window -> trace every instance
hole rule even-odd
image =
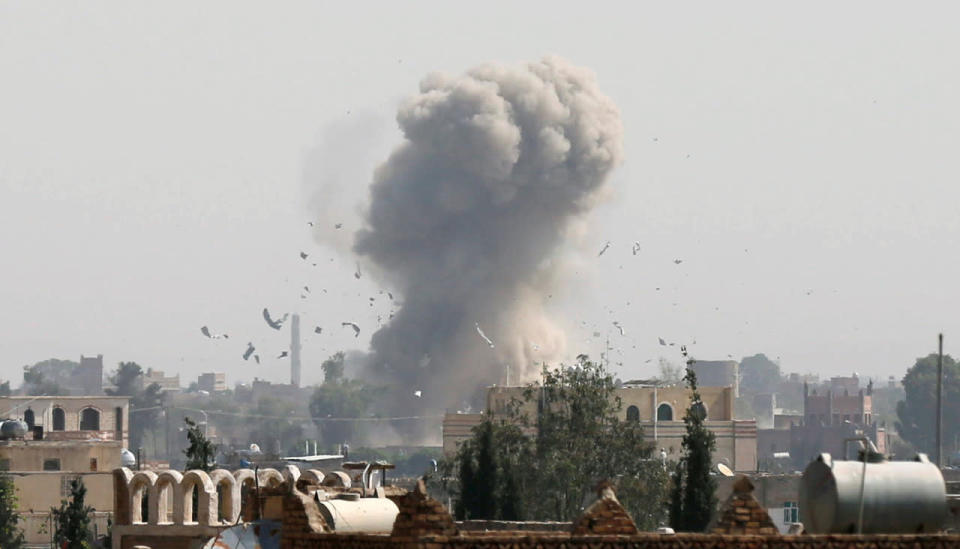
[[[627,421],[639,421],[639,410],[637,406],[632,405],[627,408],[626,413],[626,417]]]
[[[43,459],[43,471],[60,471],[60,458],[53,458],[51,459]]]
[[[0,471],[9,471],[10,469],[10,459],[8,458],[0,458]]]
[[[97,458],[90,458],[90,471],[95,472],[98,470],[98,465]]]
[[[673,410],[669,404],[663,403],[658,406],[657,411],[657,421],[673,421]]]
[[[56,406],[53,410],[52,415],[53,431],[65,431],[65,414],[63,409]]]
[[[27,409],[24,413],[24,421],[27,425],[29,430],[32,430],[35,424],[35,415],[32,409]]]
[[[798,506],[797,502],[785,502],[783,510],[784,515],[784,523],[795,523],[799,522],[799,513]]]
[[[100,412],[93,408],[87,408],[82,410],[80,418],[80,431],[96,431],[100,430]]]
[[[115,430],[117,434],[116,439],[118,441],[122,439],[123,429],[123,407],[115,407]]]

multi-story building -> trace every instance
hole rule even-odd
[[[872,385],[865,389],[859,388],[859,381],[855,375],[850,378],[832,378],[827,389],[810,389],[809,385],[804,384],[802,416],[790,416],[778,417],[773,429],[762,429],[758,435],[761,464],[771,464],[785,454],[789,454],[789,463],[793,469],[799,470],[821,453],[827,452],[834,456],[845,456],[853,449],[847,447],[847,439],[860,436],[867,436],[874,442],[881,453],[886,452],[886,429],[874,421],[872,405]]]
[[[615,396],[621,400],[620,419],[626,421],[637,421],[643,426],[648,439],[659,448],[663,449],[671,459],[679,458],[682,439],[686,431],[682,417],[691,404],[692,394],[685,386],[660,387],[652,385],[632,385],[628,383],[616,391]],[[715,435],[717,446],[714,457],[716,463],[723,463],[737,471],[755,471],[757,467],[756,448],[757,429],[755,420],[733,420],[734,387],[699,387],[707,426]],[[515,402],[519,405],[518,410],[535,424],[538,406],[535,396],[529,400],[524,397],[528,387],[507,387],[493,386],[487,390],[487,414],[494,416],[505,413]],[[443,446],[446,454],[454,453],[459,443],[470,437],[472,427],[482,422],[485,414],[448,414],[443,421]]]
[[[121,466],[121,454],[127,443],[129,410],[128,397],[81,396],[16,396],[0,398],[0,417],[20,420],[27,424],[28,429],[24,435],[0,439],[0,469],[7,471],[17,488],[21,520],[28,545],[48,544],[50,540],[50,509],[58,506],[69,493],[70,480],[80,477],[87,488],[86,503],[94,508],[94,529],[104,534],[113,508],[113,481],[111,471]]]
[[[226,374],[221,372],[213,372],[209,373],[204,373],[198,376],[197,385],[199,390],[204,390],[210,392],[221,392],[227,390],[226,379]]]
[[[172,376],[166,376],[164,371],[149,368],[142,376],[142,383],[143,387],[147,387],[153,384],[157,384],[160,388],[160,390],[165,392],[172,391],[179,391],[181,388],[179,374]]]

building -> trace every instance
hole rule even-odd
[[[694,371],[697,377],[697,382],[699,387],[732,387],[734,398],[739,397],[740,393],[739,388],[739,363],[731,360],[727,361],[715,361],[695,360],[690,365],[690,369]]]
[[[643,425],[646,435],[656,446],[665,450],[672,460],[680,457],[682,439],[686,431],[682,417],[691,404],[692,393],[684,386],[657,387],[650,385],[627,385],[616,390],[616,395],[621,401],[620,420],[637,421]],[[755,471],[757,467],[757,429],[755,420],[733,420],[734,389],[729,387],[703,387],[699,389],[705,410],[707,428],[715,434],[717,446],[714,456],[716,463],[723,463],[736,471]],[[493,386],[487,390],[487,411],[494,416],[505,413],[514,401],[520,403],[519,412],[534,420],[537,414],[537,402],[524,400],[525,387],[507,387]],[[457,414],[447,413],[443,422],[443,448],[447,455],[454,453],[458,444],[469,437],[472,427],[483,422],[484,414]]]
[[[872,385],[865,389],[859,388],[859,380],[855,375],[851,377],[832,378],[826,389],[812,389],[805,383],[803,393],[803,415],[775,415],[774,429],[763,429],[758,432],[759,461],[762,469],[771,471],[786,468],[800,470],[819,454],[826,452],[834,456],[851,456],[853,450],[847,447],[846,439],[865,435],[873,441],[882,454],[886,452],[886,431],[873,419],[872,394]],[[780,463],[787,457],[787,463]],[[858,387],[851,393],[852,387]]]
[[[198,389],[210,392],[221,392],[227,390],[226,379],[226,374],[221,372],[213,372],[211,373],[204,373],[199,376],[197,381]]]
[[[166,376],[164,371],[148,368],[142,379],[143,388],[148,387],[152,384],[157,384],[162,392],[177,391],[181,389],[179,374],[172,376]]]
[[[80,363],[75,369],[72,376],[73,385],[71,388],[71,393],[82,395],[103,395],[103,355],[101,354],[94,357],[86,357],[81,355]]]
[[[9,396],[0,398],[0,417],[23,420],[27,424],[30,431],[27,436],[28,440],[64,441],[118,442],[123,447],[127,447],[129,424],[129,397],[121,396]]]
[[[127,443],[129,410],[128,397],[80,396],[59,396],[43,397],[20,396],[16,397],[0,397],[0,417],[23,420],[30,428],[24,436],[0,440],[0,469],[8,472],[17,490],[19,512],[27,543],[33,545],[50,544],[50,509],[57,506],[69,493],[70,480],[80,477],[88,490],[86,503],[95,509],[93,525],[95,532],[105,535],[113,507],[113,470],[121,466],[121,452]]]

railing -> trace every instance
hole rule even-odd
[[[208,473],[201,470],[193,470],[183,473],[173,470],[155,471],[132,471],[124,467],[114,471],[116,519],[118,525],[183,525],[218,526],[234,524],[240,521],[243,511],[242,493],[244,488],[275,487],[285,482],[295,483],[301,478],[320,484],[324,479],[324,473],[317,470],[308,470],[302,473],[296,467],[288,466],[280,471],[270,468],[257,470],[241,469],[232,472],[219,468]]]

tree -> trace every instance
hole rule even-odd
[[[24,540],[23,533],[19,526],[19,515],[17,511],[17,504],[18,500],[14,483],[12,479],[9,475],[0,473],[0,548],[5,548],[18,549],[23,546]]]
[[[282,399],[271,397],[262,397],[257,403],[251,413],[257,416],[267,416],[262,418],[249,418],[247,425],[249,442],[255,443],[265,450],[273,450],[279,441],[279,451],[287,451],[294,441],[303,441],[303,428],[300,421],[273,418],[288,417],[295,414],[302,415],[302,403],[295,399]],[[301,453],[305,450],[302,443],[297,447],[296,452]]]
[[[187,458],[185,470],[189,470],[198,469],[206,471],[210,471],[214,469],[216,465],[216,459],[217,445],[207,439],[200,426],[188,417],[184,417],[184,421],[187,427],[187,437],[189,442],[189,446],[184,452]]]
[[[932,455],[936,454],[936,433],[937,367],[938,355],[931,354],[926,357],[917,359],[914,365],[907,372],[903,379],[905,399],[897,403],[897,431],[903,439],[909,442],[920,451]],[[943,362],[943,438],[945,456],[952,446],[952,442],[960,435],[960,422],[949,420],[960,416],[960,365],[949,355],[944,355]]]
[[[767,393],[776,393],[781,379],[781,371],[779,365],[761,353],[751,356],[742,358],[739,366],[740,380],[740,390],[742,395],[749,395]]]
[[[472,438],[463,443],[457,457],[459,485],[458,504],[461,517],[568,521],[578,516],[600,480],[614,480],[620,501],[633,516],[639,527],[649,529],[658,526],[664,518],[663,504],[666,494],[666,474],[658,460],[651,459],[653,447],[645,441],[639,422],[620,420],[621,400],[616,396],[617,382],[603,367],[582,354],[574,367],[544,370],[542,384],[530,385],[524,390],[523,403],[517,402],[474,429]],[[520,408],[537,409],[537,418],[523,417]],[[480,498],[493,503],[488,507]]]
[[[520,521],[525,519],[524,494],[527,477],[523,475],[534,458],[532,442],[517,425],[503,421],[495,421],[489,418],[473,429],[473,437],[460,446],[457,457],[459,482],[461,489],[455,508],[455,513],[460,520],[473,519],[504,520]]]
[[[316,388],[309,405],[310,414],[317,426],[323,440],[327,444],[338,444],[350,441],[355,434],[355,425],[353,421],[342,421],[341,418],[354,418],[364,416],[367,412],[370,405],[379,394],[379,390],[356,380],[343,378],[344,353],[338,352],[326,360],[322,366],[325,376],[325,382]]]
[[[23,389],[25,394],[33,396],[53,396],[68,395],[69,391],[61,385],[69,382],[70,378],[79,365],[76,361],[55,359],[51,358],[37,363],[31,366],[24,366],[24,380]]]
[[[330,357],[322,363],[321,367],[324,373],[324,383],[334,383],[338,382],[343,378],[345,366],[345,355],[341,350]]]
[[[0,384],[0,397],[6,397],[11,396],[10,380],[8,380]]]
[[[90,527],[92,516],[95,510],[91,507],[85,505],[86,488],[82,480],[78,477],[71,480],[69,500],[62,500],[60,507],[51,509],[55,526],[54,539],[56,545],[65,549],[91,549],[92,545],[92,533]]]
[[[674,477],[674,487],[671,499],[671,526],[678,531],[704,532],[709,523],[716,504],[716,482],[710,473],[712,462],[712,454],[715,448],[715,435],[705,427],[706,411],[697,388],[696,375],[693,370],[688,368],[685,380],[691,392],[691,403],[684,416],[686,431],[682,441],[682,456]]]
[[[115,387],[104,391],[110,396],[129,396],[131,413],[129,419],[130,446],[135,449],[141,447],[146,432],[156,428],[160,417],[160,408],[163,403],[163,394],[159,385],[154,382],[143,388],[143,370],[136,362],[120,362],[117,369],[107,378]]]

